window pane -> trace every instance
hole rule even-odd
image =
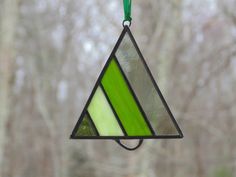
[[[96,130],[93,124],[89,118],[88,114],[85,114],[81,123],[76,134],[76,136],[96,136],[97,134]]]
[[[88,108],[88,111],[98,131],[100,136],[123,136],[123,133],[110,107],[109,103],[108,103],[104,94],[100,87],[98,87],[94,95]]]
[[[171,118],[163,104],[155,88],[149,75],[146,70],[144,65],[135,48],[127,32],[116,53],[117,59],[130,83],[145,113],[157,135],[177,135],[179,134],[173,123]]]
[[[106,93],[110,99],[111,103],[115,110],[124,128],[129,136],[142,136],[151,135],[151,132],[145,121],[143,116],[138,107],[128,87],[126,82],[123,77],[117,65],[115,60],[113,59],[110,63],[102,79],[102,84],[104,88]]]

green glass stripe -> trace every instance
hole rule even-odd
[[[122,136],[124,135],[116,119],[104,94],[101,88],[99,87],[98,87],[94,95],[88,108],[88,111],[99,133],[99,135],[104,136]]]
[[[76,136],[95,136],[97,135],[96,132],[95,128],[92,123],[87,114],[85,114],[81,123],[76,134]]]
[[[117,65],[116,61],[113,59],[110,63],[102,79],[102,84],[117,114],[120,119],[123,126],[129,136],[145,136],[152,135],[152,134],[139,109],[129,89],[125,80],[124,79],[122,74]]]

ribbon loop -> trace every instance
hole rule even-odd
[[[123,0],[124,8],[124,21],[128,21],[131,22],[132,21],[131,14],[131,10],[132,0]]]

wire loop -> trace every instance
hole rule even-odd
[[[132,21],[124,20],[122,24],[124,26],[122,27],[129,26],[130,27],[132,23],[130,22]]]
[[[137,149],[142,145],[143,141],[143,139],[139,139],[139,143],[134,147],[128,147],[123,144],[122,144],[120,140],[115,140],[117,143],[125,149],[131,151],[133,151]]]

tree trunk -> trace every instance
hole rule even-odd
[[[14,45],[14,40],[16,25],[18,10],[18,4],[19,0],[4,0],[2,8],[1,17],[0,31],[1,36],[0,41],[0,176],[2,175],[3,171],[3,165],[5,138],[6,134],[5,125],[9,116],[10,104],[10,93],[13,73]]]

